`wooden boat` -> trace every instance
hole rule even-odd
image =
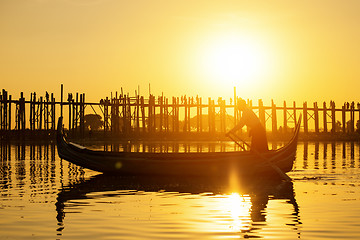
[[[300,120],[296,125],[293,137],[288,144],[281,148],[276,150],[271,150],[260,155],[249,151],[185,153],[159,153],[137,152],[108,152],[91,150],[79,145],[67,142],[63,136],[62,123],[62,117],[60,117],[58,122],[57,131],[57,147],[59,157],[77,165],[93,170],[105,173],[111,173],[119,175],[149,175],[156,176],[160,175],[181,176],[208,176],[215,177],[228,176],[235,173],[238,176],[254,175],[263,177],[268,176],[274,177],[279,174],[274,170],[274,166],[285,173],[291,171],[295,157],[300,126]]]

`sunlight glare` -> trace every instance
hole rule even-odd
[[[207,44],[204,48],[202,63],[202,70],[206,76],[215,86],[220,87],[218,86],[229,88],[236,86],[243,88],[250,89],[255,88],[263,84],[270,71],[271,62],[269,58],[269,52],[265,45],[255,39],[237,35],[225,35],[220,37],[215,38]]]
[[[229,205],[231,208],[231,214],[233,218],[237,218],[240,216],[245,216],[249,215],[249,213],[251,206],[250,197],[244,196],[239,195],[241,194],[236,193],[232,193],[229,197]]]
[[[245,229],[248,225],[250,217],[251,206],[252,206],[249,196],[243,196],[237,193],[232,193],[228,198],[228,204],[229,210],[235,226],[240,229]]]

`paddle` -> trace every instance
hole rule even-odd
[[[271,160],[275,158],[276,156],[273,157],[268,159],[263,155],[254,149],[251,151],[253,152],[262,159],[278,173],[286,182],[291,182],[292,180],[288,175],[283,172],[280,168],[272,163]],[[244,150],[247,150],[234,138],[235,137],[244,143],[246,146],[250,148],[250,145],[243,140],[234,133],[229,132],[229,133],[225,134],[238,145]],[[234,137],[232,137],[231,134],[234,136]]]

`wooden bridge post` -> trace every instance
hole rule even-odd
[[[199,105],[200,103],[200,110],[199,108],[200,114],[200,132],[201,134],[204,130],[204,126],[203,122],[204,124],[203,119],[204,121],[203,113],[203,109],[204,105],[203,107],[202,96],[200,99]]]
[[[178,106],[179,98],[173,97],[173,110],[172,108],[173,116],[173,131],[174,133],[178,133],[179,129],[178,120]]]
[[[5,91],[3,88],[2,92],[4,94],[0,94],[0,130],[1,134],[2,134],[1,130],[5,130],[4,125],[5,125],[4,122],[4,113],[5,115],[4,110],[5,101],[4,92]]]
[[[48,131],[49,129],[49,96],[48,92],[46,92],[44,101],[43,106],[44,104],[44,115],[43,113],[44,117],[44,130]]]
[[[5,105],[7,105],[6,100],[6,94],[4,88],[2,91],[2,94],[0,94],[0,130],[6,131],[6,116]]]
[[[70,132],[73,128],[72,123],[73,122],[72,119],[72,94],[70,93],[68,93],[68,98],[67,98],[69,110],[69,121],[68,119],[69,123],[69,127],[68,128]]]
[[[360,103],[359,102],[355,105],[357,105],[358,117],[358,121],[360,125]],[[358,128],[356,130],[357,132],[360,131],[360,126],[357,125],[357,122],[355,126]]]
[[[11,103],[8,104],[8,94],[3,88],[2,93],[2,98],[2,103],[0,103],[0,125],[1,123],[0,129],[5,131],[3,132],[6,132],[8,129],[8,123],[9,125],[8,119],[8,115],[11,115],[11,113],[8,113],[8,105],[11,105]]]
[[[35,91],[34,93],[30,93],[30,109],[29,116],[30,130],[33,131],[35,129],[34,124],[35,120],[34,122],[35,116],[35,96],[34,98]]]
[[[60,104],[60,115],[62,118],[63,114],[63,84],[61,84],[61,90],[60,97],[61,95]]]
[[[141,109],[142,125],[142,133],[146,133],[146,121],[145,106],[145,101],[143,96],[141,96],[140,99]]]
[[[20,130],[21,129],[20,122],[20,99],[22,98],[20,98],[17,104],[16,109],[16,114],[15,118],[16,124],[15,123],[16,127],[15,125],[16,130]]]
[[[209,133],[212,133],[212,101],[210,97],[208,99],[208,119]]]
[[[180,98],[178,97],[174,99],[176,100],[175,103],[176,101],[175,108],[175,125],[176,133],[179,133],[180,128],[179,123],[179,108]]]
[[[123,91],[121,87],[121,93],[119,95],[119,121],[122,122],[122,127],[120,124],[119,128],[119,132],[126,133],[127,124],[126,113],[127,115],[126,106],[126,98],[124,94],[123,96]]]
[[[38,107],[39,111],[38,116],[39,117],[38,122],[38,130],[42,130],[43,116],[43,99],[42,95],[39,99],[39,104],[38,102],[39,109]]]
[[[114,109],[112,116],[113,124],[112,122],[113,129],[113,133],[115,136],[119,134],[119,127],[120,129],[119,122],[119,101],[118,96],[116,91],[115,96],[113,99],[113,111]]]
[[[51,101],[50,106],[51,106],[50,110],[51,118],[51,130],[54,131],[55,129],[56,124],[55,109],[55,100],[52,92],[50,96]]]
[[[200,110],[199,112],[200,108],[199,103],[199,98],[197,94],[196,99],[197,114],[196,117],[196,125],[197,131],[199,134],[200,130]]]
[[[237,115],[237,100],[236,87],[234,87],[234,98],[233,103],[234,101],[233,105],[234,104],[233,108],[234,106],[234,123],[233,123],[235,127],[237,124],[237,118],[238,120]]]
[[[326,133],[328,131],[327,128],[327,111],[326,102],[323,102],[323,124],[324,132]]]
[[[308,133],[308,119],[307,106],[307,102],[304,102],[303,105],[303,118],[304,132],[307,133]]]
[[[104,134],[105,137],[109,129],[109,123],[108,125],[109,115],[108,111],[109,101],[107,96],[106,98],[101,100],[100,103],[101,104],[103,104],[103,108],[104,108],[103,113],[104,119],[103,124]]]
[[[334,134],[336,131],[336,115],[335,106],[335,102],[333,101],[330,102],[331,108],[331,113],[332,117],[331,115],[332,121],[332,130],[331,130]]]
[[[133,115],[132,112],[132,108],[133,104],[130,96],[129,95],[128,93],[127,96],[127,100],[128,104],[127,108],[128,124],[128,133],[131,134],[134,130],[134,126],[132,124],[132,119],[135,118],[135,112],[134,113]],[[134,110],[135,111],[135,107]]]
[[[355,103],[353,102],[351,102],[350,107],[350,119],[351,123],[350,121],[351,124],[350,129],[351,133],[354,133],[355,127],[354,128],[355,120]]]
[[[190,98],[187,98],[185,95],[184,100],[184,108],[185,112],[184,127],[184,132],[189,132],[189,124],[190,126],[189,119],[189,112]]]
[[[171,108],[171,116],[170,121],[171,119],[171,125],[172,129],[171,129],[174,134],[175,130],[175,109],[176,99],[173,95],[172,99]]]
[[[12,103],[11,105],[12,101],[12,95],[9,95],[9,96],[8,100],[9,98],[8,113],[9,113],[8,116],[8,124],[9,136],[11,136],[11,132],[10,134],[11,129],[12,119],[11,117],[12,113],[11,107]]]
[[[287,112],[286,101],[284,101],[283,106],[283,125],[284,123],[283,129],[283,133],[287,133],[287,127],[288,129],[287,124],[287,119],[288,121],[287,116]]]
[[[1,131],[1,130],[5,130],[4,127],[4,122],[3,124],[4,120],[2,119],[4,119],[3,114],[4,116],[4,108],[5,102],[4,97],[3,95],[5,94],[0,94],[0,133]],[[3,88],[3,92],[5,91]]]
[[[276,110],[276,106],[273,100],[271,100],[272,105],[271,109],[272,107],[272,133],[277,133],[277,119]]]
[[[115,101],[113,97],[111,95],[110,102],[110,123],[111,121],[110,127],[110,131],[113,136],[115,132],[115,118],[114,120],[115,116]]]
[[[163,132],[164,120],[164,99],[163,95],[158,98],[159,106],[159,111],[160,111],[159,116],[160,120],[159,118],[159,132],[161,133]]]
[[[73,112],[72,113],[71,122],[71,135],[74,136],[75,134],[76,129],[77,125],[76,127],[75,123],[77,115],[76,109],[77,99],[77,95],[76,93],[76,97],[75,99],[73,95],[72,94],[71,101],[70,103],[69,103],[71,107],[71,110],[69,106],[69,110]]]
[[[122,122],[123,124],[121,130],[123,134],[129,134],[131,130],[131,116],[130,103],[130,99],[127,95],[121,94],[120,94],[119,98],[122,111]]]
[[[342,111],[341,109],[342,113],[342,132],[345,133],[346,131],[346,103],[342,106]]]
[[[80,129],[81,137],[84,138],[85,132],[85,118],[84,120],[85,114],[85,93],[84,93],[80,95],[80,105],[81,103],[80,108]]]
[[[152,115],[153,117],[153,132],[156,132],[156,125],[158,121],[158,119],[156,119],[156,106],[157,108],[156,99],[154,95],[153,97],[153,109],[152,107],[153,111]]]
[[[3,96],[4,95],[0,94],[0,131],[3,130],[3,105],[4,99],[3,101]],[[5,91],[4,88],[3,91]]]
[[[219,97],[217,102],[220,109],[220,113],[219,120],[220,125],[219,128],[220,126],[219,132],[221,133],[223,132],[222,115],[222,99],[223,98]],[[215,127],[216,125],[216,117],[215,119]]]
[[[79,95],[80,94],[76,93],[76,99],[74,104],[74,108],[73,121],[74,119],[73,125],[74,127],[73,136],[76,136],[79,130],[78,125],[78,116],[79,100]]]
[[[172,97],[171,104],[169,104],[169,107],[171,107],[171,111],[169,113],[169,132],[170,130],[173,134],[175,131],[175,104],[176,98],[174,97]]]
[[[121,94],[120,99],[120,104],[124,105],[123,106],[122,110],[123,112],[123,124],[122,133],[124,134],[128,134],[130,131],[131,127],[129,127],[130,122],[129,120],[131,116],[130,114],[129,116],[129,112],[128,110],[130,106],[130,102],[129,99],[126,94]]]
[[[252,102],[252,100],[247,99],[247,104],[248,108],[249,108],[253,111],[254,110]],[[248,127],[246,127],[246,131],[249,136],[250,134],[250,128]]]
[[[147,116],[148,121],[146,122],[148,122],[147,127],[147,132],[152,133],[152,96],[150,93],[149,97],[148,110],[148,118]]]
[[[215,133],[216,131],[216,123],[215,125],[216,121],[215,123],[216,115],[215,100],[212,100],[211,107],[212,105],[212,115],[211,119],[212,123],[212,133]]]
[[[200,96],[199,101],[199,123],[200,133],[204,132],[203,131],[203,121],[202,106],[202,99]]]
[[[259,112],[259,118],[261,123],[266,130],[265,110],[265,108],[264,108],[262,99],[260,99],[258,100]]]
[[[125,133],[129,134],[133,131],[131,121],[132,123],[132,117],[133,117],[131,108],[132,102],[131,104],[131,99],[128,93],[126,96],[125,94],[125,99],[127,99],[126,102],[127,100],[126,111],[127,120],[126,124],[127,122],[127,128],[126,126],[127,132]]]
[[[150,129],[153,134],[156,130],[156,125],[155,112],[156,114],[155,107],[156,105],[155,100],[155,96],[151,95],[151,102],[150,106],[151,116],[151,125],[150,123],[151,128]]]
[[[18,129],[24,132],[25,130],[26,123],[25,104],[25,99],[22,91],[20,94],[19,104],[18,123]],[[21,135],[24,136],[24,133]]]
[[[21,109],[22,115],[21,119],[22,129],[24,132],[26,128],[26,114],[25,99],[23,95],[23,93],[21,93]]]
[[[121,131],[120,118],[120,94],[119,97],[117,92],[116,92],[114,101],[115,107],[114,125],[115,125],[115,135],[119,135]]]
[[[140,132],[140,98],[138,94],[136,94],[136,114],[135,118],[136,128],[136,133],[139,134]]]
[[[164,110],[165,120],[165,129],[166,133],[169,133],[169,103],[168,98],[165,98],[165,106]]]
[[[32,131],[36,130],[36,112],[37,114],[36,107],[36,92],[35,92],[31,94],[32,98],[31,96],[30,106],[31,104],[30,109],[30,120],[29,118],[30,124],[30,128]]]
[[[318,133],[319,133],[319,119],[318,106],[317,102],[314,102],[314,112],[315,128],[315,132]]]
[[[295,126],[297,123],[297,117],[296,112],[297,106],[296,108],[296,103],[297,102],[293,101],[293,114]]]
[[[193,97],[188,97],[188,132],[191,132],[191,108],[193,107],[194,103]]]
[[[221,133],[225,134],[226,132],[226,105],[225,100],[222,100],[221,98],[220,114],[221,131]]]
[[[184,115],[185,113],[184,121],[183,132],[187,132],[188,128],[187,125],[188,127],[188,109],[187,111],[188,106],[186,94],[184,98],[183,97],[184,105],[184,113],[185,111]]]

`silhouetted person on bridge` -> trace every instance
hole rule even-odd
[[[231,130],[230,130],[228,134],[233,133],[231,134],[235,134],[238,130],[242,129],[245,125],[250,128],[251,144],[251,149],[249,150],[254,150],[258,152],[264,152],[268,151],[268,145],[265,128],[262,125],[260,121],[256,115],[251,109],[246,106],[246,102],[242,99],[241,99],[238,104],[239,110],[242,111],[242,116],[240,120],[236,126]]]

